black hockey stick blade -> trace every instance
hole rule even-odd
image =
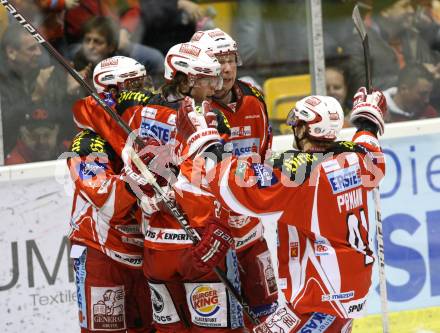
[[[365,77],[366,80],[365,85],[368,93],[371,93],[372,89],[371,66],[369,47],[368,37],[364,22],[360,14],[358,5],[356,5],[353,10],[352,17],[356,28],[362,40],[363,51],[364,55]]]
[[[356,28],[363,41],[367,36],[366,28],[365,27],[362,17],[361,17],[358,5],[355,5],[355,6],[352,13],[352,18],[354,22]]]

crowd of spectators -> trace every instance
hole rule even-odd
[[[163,83],[163,67],[164,55],[172,45],[189,40],[196,30],[213,28],[212,13],[208,13],[196,0],[11,0],[23,15],[33,23],[50,43],[66,58],[84,79],[90,82],[94,66],[103,59],[115,55],[129,56],[144,64],[157,87]],[[70,110],[74,101],[87,95],[79,84],[12,18],[7,15],[4,8],[0,5],[0,99],[5,163],[27,162],[54,158],[53,154],[76,132]],[[385,91],[390,107],[388,122],[438,117],[440,101],[440,0],[365,0],[360,2],[370,42],[373,85]],[[242,0],[233,5],[231,35],[237,40],[244,65],[239,68],[239,75],[247,77],[260,87],[268,77],[308,73],[307,18],[305,0]],[[348,97],[365,82],[363,51],[351,19],[351,11],[355,1],[330,0],[323,3],[324,47],[327,67],[326,71],[327,93],[339,100],[347,116],[351,106]],[[45,144],[39,143],[24,149],[35,129],[29,130],[29,122],[36,121],[33,114],[49,114],[50,121],[38,121],[48,128],[47,123],[57,141],[48,154],[36,154],[34,150],[43,148]],[[24,152],[21,160],[17,158],[17,151]]]

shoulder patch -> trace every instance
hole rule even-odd
[[[275,168],[280,170],[292,181],[302,182],[309,177],[312,171],[326,158],[326,154],[308,153],[298,151],[292,150],[281,153],[273,153],[269,160],[269,164],[271,164],[275,170]]]
[[[344,153],[351,152],[355,153],[368,154],[369,152],[365,147],[361,145],[351,141],[337,141],[335,142],[334,143],[334,147],[330,148],[329,150],[333,151],[335,153]]]
[[[264,96],[260,90],[253,86],[245,82],[238,80],[237,79],[237,83],[240,89],[244,95],[253,96],[257,97],[260,101],[264,102]]]
[[[116,108],[119,114],[121,114],[130,107],[138,105],[146,105],[153,95],[154,94],[147,90],[139,91],[127,91],[123,90],[119,95],[117,100],[117,104]]]
[[[88,155],[92,153],[99,153],[108,154],[109,158],[113,157],[115,153],[111,147],[106,140],[105,140],[96,133],[89,130],[83,130],[75,136],[72,142],[70,149],[71,152],[74,152],[81,156]]]

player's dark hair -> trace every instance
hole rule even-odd
[[[163,96],[166,98],[171,95],[177,95],[181,93],[186,93],[178,89],[183,85],[187,85],[188,83],[188,76],[181,72],[177,72],[175,76],[170,82],[166,82],[160,89]]]

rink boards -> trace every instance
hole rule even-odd
[[[0,168],[0,217],[0,250],[3,255],[0,268],[0,310],[2,317],[0,328],[2,332],[77,332],[76,298],[72,272],[69,264],[67,239],[71,200],[71,189],[64,162],[58,161]],[[382,141],[387,158],[387,176],[381,186],[387,281],[391,328],[391,332],[413,332],[420,330],[440,332],[440,248],[440,207],[439,203],[440,179],[440,133],[436,133],[440,120],[389,125],[387,135]],[[368,310],[373,316],[357,321],[354,332],[381,332],[381,320],[376,314],[380,312],[377,275],[375,270]],[[276,253],[276,236],[271,221],[265,222],[270,248]],[[274,149],[288,149],[292,139],[288,136],[274,138]],[[349,130],[342,133],[348,138],[353,132]]]

